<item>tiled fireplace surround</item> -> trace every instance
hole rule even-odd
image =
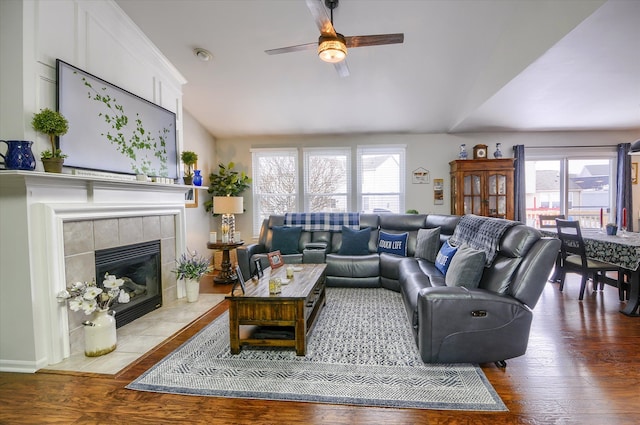
[[[162,294],[163,304],[177,299],[176,275],[170,271],[175,267],[176,252],[175,215],[153,215],[149,216],[125,217],[104,219],[73,221],[68,221],[63,223],[65,272],[67,284],[77,281],[98,281],[95,271],[95,250],[124,246],[149,241],[160,240],[162,283]],[[83,329],[82,322],[87,318],[82,314],[68,310],[68,321],[70,349],[71,353],[83,351]]]
[[[163,304],[185,296],[184,287],[178,284],[171,270],[177,254],[185,251],[186,245],[185,193],[189,188],[185,186],[46,173],[21,171],[6,171],[0,174],[0,191],[2,198],[0,209],[3,254],[0,258],[0,292],[12,297],[0,299],[0,334],[2,341],[0,348],[0,370],[31,372],[59,362],[68,357],[81,341],[79,323],[86,318],[81,312],[69,314],[66,305],[56,302],[56,294],[72,282],[95,279],[94,251],[98,249],[159,239],[161,243]]]

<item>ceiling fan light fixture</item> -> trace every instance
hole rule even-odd
[[[345,39],[341,34],[336,33],[336,37],[324,35],[320,35],[318,46],[318,55],[321,60],[330,63],[338,63],[345,59],[347,55],[347,51]]]

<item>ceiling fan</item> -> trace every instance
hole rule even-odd
[[[324,0],[324,5],[322,0],[306,0],[307,7],[309,8],[320,31],[320,35],[317,43],[310,43],[267,50],[264,52],[270,55],[286,53],[317,48],[320,59],[326,62],[333,63],[338,73],[341,77],[345,77],[349,75],[349,69],[345,60],[347,53],[347,48],[403,43],[405,34],[400,33],[372,35],[350,36],[345,37],[341,34],[336,32],[333,25],[333,10],[339,5],[339,0]],[[328,15],[325,6],[330,10],[331,16]]]

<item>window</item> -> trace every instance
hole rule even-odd
[[[351,211],[351,148],[311,148],[304,150],[304,212],[346,212]]]
[[[301,211],[312,212],[330,211],[341,212],[357,211],[364,212],[388,212],[399,213],[404,211],[405,169],[405,145],[394,145],[392,146],[358,146],[357,171],[357,205],[354,205],[353,186],[352,148],[303,148],[303,166],[301,166],[297,148],[256,149],[252,150],[253,227],[254,236],[258,235],[263,220],[274,214],[281,215],[287,212]],[[302,189],[299,184],[299,176],[303,182]]]
[[[589,157],[589,153],[558,155],[545,155],[536,160],[534,155],[527,155],[535,159],[528,159],[525,164],[527,201],[527,224],[539,228],[538,216],[564,214],[569,220],[579,220],[582,228],[600,228],[600,209],[603,211],[604,224],[615,220],[615,152],[610,151],[604,152],[600,150],[597,154],[598,158]]]
[[[357,171],[358,183],[357,187],[358,193],[358,210],[365,213],[384,212],[400,213],[404,212],[405,198],[405,145],[394,145],[392,146],[359,146],[357,150],[358,172]]]
[[[253,225],[254,236],[258,234],[263,220],[274,214],[283,214],[290,211],[296,211],[298,199],[298,154],[296,149],[258,149],[252,151],[253,186],[252,184],[254,210]]]

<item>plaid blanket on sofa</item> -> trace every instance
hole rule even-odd
[[[355,229],[359,229],[359,213],[285,213],[284,225],[289,226],[300,226],[306,231],[341,231],[343,226]]]
[[[471,214],[462,217],[449,241],[453,245],[458,246],[465,243],[474,249],[485,251],[486,257],[486,267],[490,267],[496,256],[500,241],[505,232],[511,227],[521,223],[509,220],[487,217],[482,217]]]

